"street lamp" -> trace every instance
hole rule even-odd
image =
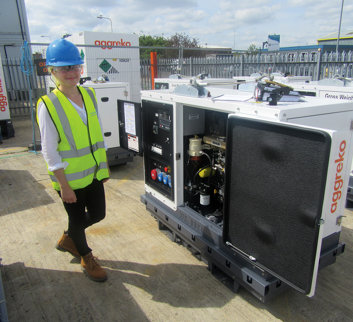
[[[96,17],[99,19],[108,19],[110,21],[111,27],[111,32],[113,32],[112,22],[111,18],[107,17],[105,17],[101,14]]]
[[[341,27],[341,23],[343,10],[344,0],[342,0],[341,5],[341,10],[340,15],[339,26],[337,39],[336,48],[336,61],[338,61],[338,54],[339,42]]]

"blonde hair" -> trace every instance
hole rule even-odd
[[[53,73],[54,71],[54,66],[48,66],[48,70],[50,73],[50,78],[57,88],[58,87],[60,86],[59,80],[55,77]]]

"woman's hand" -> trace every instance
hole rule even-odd
[[[103,183],[105,183],[110,179],[111,173],[109,165],[108,167],[107,170],[108,168],[109,177],[102,180]]]
[[[70,186],[66,178],[64,171],[65,170],[61,168],[56,170],[55,169],[54,173],[60,185],[60,194],[63,201],[64,202],[69,203],[73,203],[77,202],[77,198],[75,193],[73,189]]]
[[[63,201],[64,202],[69,203],[73,203],[77,202],[77,198],[75,193],[73,189],[68,185],[69,186],[61,187],[61,197]]]

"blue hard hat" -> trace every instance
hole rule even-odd
[[[78,49],[74,44],[69,41],[65,39],[55,39],[48,47],[46,53],[46,66],[61,66],[80,65],[84,63]]]

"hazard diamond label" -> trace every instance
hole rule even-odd
[[[99,66],[104,72],[108,72],[108,70],[113,66],[105,59],[104,59]]]
[[[110,70],[109,69],[108,74],[115,74],[119,73],[117,69],[112,66]]]

